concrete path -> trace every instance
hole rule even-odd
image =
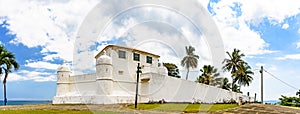
[[[236,108],[215,112],[215,114],[300,114],[300,108],[295,108],[280,106],[275,105],[271,105],[253,104],[247,104]]]

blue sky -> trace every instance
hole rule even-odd
[[[75,41],[78,37],[77,33],[80,29],[82,23],[88,14],[99,2],[98,0],[91,0],[83,1],[79,0],[65,1],[36,1],[0,0],[0,44],[4,45],[7,49],[15,54],[17,60],[21,66],[19,70],[10,74],[8,84],[8,99],[51,99],[55,95],[56,87],[56,70],[63,61],[67,61],[72,66],[78,60],[73,58],[74,46]],[[243,0],[199,0],[199,2],[211,16],[217,26],[224,44],[225,51],[232,51],[234,47],[239,49],[246,55],[245,59],[251,66],[255,73],[253,83],[248,87],[242,87],[243,92],[257,93],[259,99],[260,75],[257,69],[261,66],[278,78],[296,88],[300,88],[300,72],[298,66],[300,66],[300,4],[297,0],[291,1],[273,0],[263,0],[265,1],[253,0],[249,1]],[[112,24],[105,29],[102,33],[96,33],[100,38],[94,38],[90,46],[82,47],[82,56],[90,57],[89,61],[81,64],[83,67],[76,70],[84,71],[89,73],[94,71],[94,61],[92,57],[107,44],[118,44],[131,46],[135,46],[139,48],[162,56],[161,61],[166,62],[180,61],[184,53],[184,49],[178,41],[182,42],[186,41],[196,47],[196,53],[200,55],[199,65],[197,69],[192,70],[190,80],[194,81],[199,74],[199,68],[205,64],[211,64],[211,60],[208,46],[206,42],[210,36],[203,36],[203,33],[193,28],[191,23],[171,11],[167,11],[157,8],[142,8],[135,10],[129,11],[112,20]],[[296,90],[286,85],[274,78],[265,72],[265,100],[277,100],[282,95],[295,95]],[[117,9],[121,7],[125,3],[115,4],[107,2],[103,2],[103,6],[109,4]],[[142,22],[147,18],[159,20],[162,22]],[[155,40],[147,40],[153,37],[158,38],[162,38],[160,43]],[[185,69],[180,67],[181,74],[184,79],[185,73]],[[230,77],[225,72],[224,77]],[[103,13],[106,17],[108,11]],[[0,93],[4,90],[0,87]],[[158,46],[153,48],[152,44]],[[179,62],[174,63],[180,66]]]

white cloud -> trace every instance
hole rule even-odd
[[[151,52],[156,54],[161,55],[160,61],[165,62],[171,62],[176,64],[180,69],[185,69],[180,66],[180,61],[185,54],[185,46],[191,45],[195,47],[196,51],[195,53],[201,56],[199,62],[199,66],[206,64],[212,64],[210,51],[206,42],[207,38],[203,37],[202,33],[198,33],[198,32],[191,23],[182,16],[177,13],[171,12],[167,10],[156,9],[154,8],[150,10],[145,8],[138,12],[143,13],[142,17],[134,17],[138,11],[133,13],[131,12],[126,12],[127,18],[122,18],[116,19],[118,23],[116,24],[112,24],[106,28],[100,40],[112,38],[118,38],[120,45],[126,45],[132,47],[137,47],[140,49]],[[199,67],[194,70],[199,71]],[[127,25],[125,26],[119,26],[121,25]],[[126,44],[121,44],[124,42]]]
[[[51,62],[37,61],[38,62],[32,61],[34,62],[30,61],[27,61],[27,65],[26,63],[25,66],[28,67],[39,69],[46,69],[53,70],[57,70],[57,68],[61,65],[50,63]]]
[[[287,59],[294,60],[300,60],[300,54],[289,54],[281,57],[277,57],[276,59],[281,60],[289,60]]]
[[[216,15],[212,15],[216,21],[216,23],[219,27],[219,29],[224,41],[226,50],[230,51],[234,48],[241,49],[246,55],[250,54],[251,55],[270,53],[277,52],[273,51],[267,49],[269,44],[264,41],[261,37],[259,33],[250,29],[249,23],[256,25],[260,24],[264,18],[268,19],[272,24],[278,24],[283,23],[284,19],[295,15],[299,13],[300,6],[298,5],[300,1],[284,2],[286,1],[275,0],[271,1],[271,0],[260,1],[254,0],[249,1],[229,0],[224,1],[220,1],[216,3],[212,3],[211,6]],[[236,3],[240,7],[240,11],[232,8]],[[288,28],[288,24],[284,24],[283,28]]]
[[[282,25],[282,29],[286,29],[289,28],[289,24],[286,23]]]
[[[300,43],[299,41],[296,45],[296,48],[300,48]]]
[[[73,43],[75,39],[75,35],[78,27],[88,11],[96,4],[95,0],[84,1],[78,0],[66,1],[62,2],[40,1],[33,1],[13,0],[8,1],[0,1],[0,17],[5,17],[6,23],[9,23],[6,27],[10,30],[10,34],[15,34],[16,38],[10,42],[16,44],[21,43],[29,47],[34,47],[41,46],[43,49],[43,54],[46,55],[45,60],[52,60],[55,58],[59,58],[64,60],[71,61],[73,53]],[[48,52],[55,53],[53,54],[48,54]]]
[[[31,80],[37,82],[55,81],[56,81],[56,76],[54,74],[56,73],[49,73],[43,72],[31,71],[23,70],[16,73],[10,73],[8,76],[7,80],[10,81],[24,81]],[[2,81],[4,77],[2,75],[1,79]]]
[[[234,0],[230,2],[239,2],[241,3],[242,19],[243,17],[246,21],[250,21],[255,23],[259,23],[261,22],[263,18],[267,18],[270,22],[273,22],[273,24],[281,23],[285,20],[284,19],[295,15],[299,13],[300,12],[299,7],[300,1],[295,0],[287,2],[286,1],[278,0],[266,0],[262,1],[258,0],[252,0],[250,1],[246,0],[242,1],[236,0]]]

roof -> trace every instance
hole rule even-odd
[[[65,61],[64,61],[61,66],[58,67],[57,71],[71,71],[69,66],[67,65]]]
[[[101,55],[103,54],[101,53],[105,52],[103,51],[109,48],[118,48],[130,50],[133,52],[138,52],[138,53],[151,55],[158,58],[161,56],[154,54],[148,52],[133,48],[124,46],[114,45],[107,45],[106,47],[95,56],[95,58],[97,58]]]

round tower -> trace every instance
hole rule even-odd
[[[97,78],[96,80],[98,85],[97,94],[100,95],[110,95],[112,91],[113,85],[113,73],[112,58],[107,55],[105,50],[102,55],[98,58],[97,57],[96,64],[96,72]]]
[[[67,62],[63,62],[61,66],[57,69],[57,89],[56,96],[59,96],[67,94],[69,91],[70,93],[70,76],[71,72],[70,67],[65,63]]]
[[[168,76],[168,72],[167,68],[163,66],[163,63],[158,63],[158,73],[161,75]]]

